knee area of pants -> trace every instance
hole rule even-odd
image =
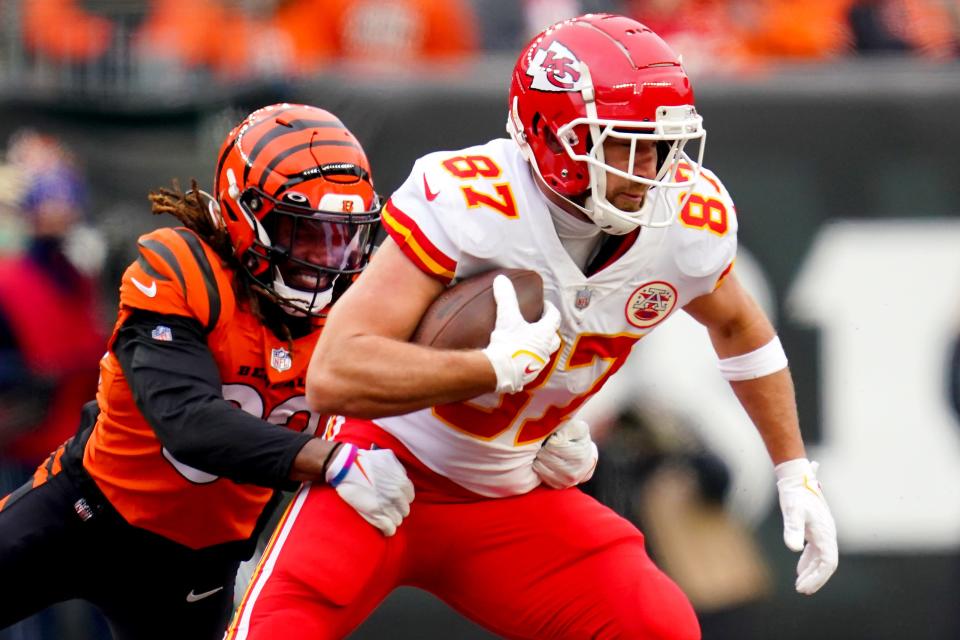
[[[701,629],[695,613],[689,601],[678,591],[678,598],[664,598],[655,604],[618,610],[614,627],[617,631],[611,637],[620,639],[643,640],[701,640]]]
[[[644,620],[638,616],[620,626],[619,631],[610,637],[621,639],[640,640],[701,640],[701,633],[699,624],[693,615],[689,618],[673,617],[666,617],[656,620]]]

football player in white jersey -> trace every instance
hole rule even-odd
[[[733,202],[719,179],[701,165],[705,134],[688,79],[676,54],[646,26],[621,16],[589,15],[556,24],[533,39],[521,55],[513,73],[507,127],[512,139],[422,157],[382,212],[389,237],[331,314],[307,375],[308,400],[314,410],[354,417],[331,419],[327,436],[359,446],[391,448],[403,462],[417,490],[411,512],[392,538],[382,536],[325,486],[307,487],[296,497],[269,547],[227,637],[235,638],[338,638],[347,635],[399,584],[424,588],[494,633],[511,638],[700,638],[699,626],[687,597],[648,559],[641,531],[574,487],[592,475],[598,452],[576,411],[621,366],[634,344],[680,308],[707,326],[724,374],[756,426],[776,467],[786,544],[801,553],[796,589],[810,595],[824,584],[838,565],[834,523],[801,440],[788,362],[770,322],[731,272],[736,250],[737,221]],[[500,267],[536,270],[544,279],[545,310],[542,319],[529,324],[520,316],[513,287],[506,278],[494,281],[498,324],[484,350],[438,350],[407,342],[428,305],[454,280]]]

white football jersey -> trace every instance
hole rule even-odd
[[[562,345],[537,379],[520,392],[503,396],[492,393],[463,402],[437,406],[401,416],[377,419],[376,423],[404,443],[428,468],[483,496],[500,497],[525,493],[540,483],[531,465],[544,439],[576,411],[622,365],[635,343],[691,300],[712,291],[731,267],[735,254],[737,225],[733,202],[715,175],[703,169],[687,205],[669,228],[645,228],[623,238],[626,249],[616,252],[612,261],[588,277],[576,265],[561,244],[545,201],[514,141],[499,138],[484,145],[451,152],[434,152],[416,161],[410,176],[391,198],[383,212],[384,226],[406,255],[426,273],[447,283],[496,268],[533,269],[543,277],[544,296],[560,310]]]

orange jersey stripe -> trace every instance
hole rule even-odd
[[[52,460],[49,469],[49,475],[57,475],[62,469],[62,458],[66,450],[66,444],[59,447],[52,455]]]
[[[121,302],[137,308],[160,312],[169,311],[171,306],[186,306],[191,314],[209,330],[215,326],[221,312],[219,290],[230,287],[228,279],[219,276],[213,265],[219,260],[194,233],[184,228],[158,230],[139,239],[140,259],[131,265],[121,284]],[[178,305],[177,298],[183,301]]]

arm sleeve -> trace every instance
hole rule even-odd
[[[271,424],[243,411],[222,397],[219,371],[204,339],[203,327],[196,319],[139,310],[133,312],[118,333],[114,349],[137,405],[163,445],[177,460],[203,471],[243,483],[249,483],[276,489],[292,489],[298,484],[288,479],[293,460],[311,436]],[[168,328],[173,339],[156,341],[151,334],[159,325]]]

